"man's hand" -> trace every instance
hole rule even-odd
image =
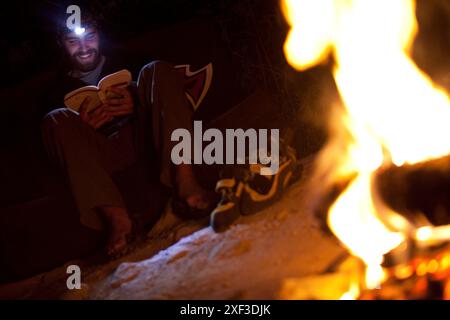
[[[120,116],[132,114],[134,110],[134,103],[130,91],[126,88],[112,87],[108,90],[117,95],[121,98],[110,98],[105,105],[105,109],[110,116]]]
[[[108,113],[106,109],[106,105],[104,104],[100,106],[91,112],[87,112],[87,106],[89,105],[90,99],[88,96],[83,102],[80,107],[79,112],[81,120],[93,128],[98,129],[114,117]]]

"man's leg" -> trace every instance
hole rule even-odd
[[[131,229],[131,224],[121,195],[111,178],[111,174],[114,169],[114,159],[106,160],[113,142],[84,123],[77,114],[67,109],[57,109],[46,115],[42,123],[43,139],[51,161],[60,167],[65,174],[79,210],[82,224],[97,230],[104,228],[102,219],[108,223],[110,230],[110,238],[108,244],[108,252],[112,254],[121,250],[126,246],[126,238]]]
[[[137,109],[138,127],[138,148],[140,156],[144,159],[151,157],[145,150],[149,150],[149,144],[153,143],[160,161],[160,178],[163,183],[176,189],[179,196],[185,200],[191,208],[204,209],[208,207],[212,200],[211,194],[203,189],[199,184],[194,174],[192,165],[188,164],[174,165],[171,160],[171,151],[176,142],[171,141],[171,135],[174,130],[181,128],[193,133],[193,112],[185,96],[182,77],[171,64],[161,61],[155,61],[144,66],[140,73],[138,81],[138,92],[140,104]]]

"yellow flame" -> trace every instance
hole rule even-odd
[[[414,271],[411,265],[399,265],[395,270],[395,274],[396,278],[401,279],[406,279],[412,276]]]
[[[346,158],[339,163],[338,172],[357,172],[357,177],[330,208],[328,222],[332,230],[353,254],[361,258],[367,264],[366,277],[366,287],[376,287],[383,279],[384,275],[381,266],[384,255],[402,243],[412,227],[407,221],[386,208],[377,198],[371,187],[375,171],[388,160],[398,166],[408,163],[412,164],[450,154],[450,99],[443,90],[435,87],[431,80],[416,66],[409,55],[418,27],[415,15],[415,0],[282,0],[282,6],[287,20],[291,28],[284,47],[285,54],[289,63],[299,70],[305,70],[324,61],[330,54],[334,55],[336,63],[333,74],[346,110],[343,124],[353,137],[346,142],[346,155],[332,155],[329,147],[322,159],[334,162],[335,156]],[[415,236],[423,241],[444,236],[448,239],[450,234],[448,228],[438,234],[432,228],[418,230]]]
[[[415,230],[415,238],[419,245],[426,246],[431,246],[449,239],[450,231],[450,225],[446,225],[444,226],[433,226],[435,227],[427,226],[421,227]]]
[[[335,9],[333,1],[325,0],[317,0],[313,1],[307,0],[292,0],[283,2],[283,8],[287,21],[291,27],[284,49],[288,62],[292,65],[299,69],[306,69],[314,65],[319,61],[325,59],[327,52],[330,48],[334,26]],[[301,38],[303,41],[296,41]]]
[[[417,276],[421,277],[426,275],[427,271],[427,263],[425,262],[421,262],[417,267],[416,272]]]
[[[328,218],[328,222],[334,232],[353,254],[363,259],[367,265],[378,265],[381,263],[380,258],[403,241],[402,234],[390,232],[377,217],[372,201],[370,188],[366,187],[370,185],[370,177],[365,175],[361,175],[352,182],[348,189],[330,209]]]
[[[356,300],[358,297],[360,293],[359,287],[358,283],[354,282],[352,282],[348,291],[343,294],[339,299],[340,300]]]
[[[450,254],[447,254],[443,256],[441,260],[441,268],[440,266],[441,271],[445,271],[450,269]]]

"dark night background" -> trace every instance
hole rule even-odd
[[[66,15],[65,10],[69,4],[79,4],[82,9],[87,7],[100,18],[103,32],[111,44],[115,45],[136,39],[148,32],[180,25],[187,21],[200,20],[219,26],[220,36],[232,54],[243,59],[253,60],[254,66],[264,60],[267,64],[281,58],[281,48],[286,27],[280,14],[277,1],[271,0],[215,0],[211,1],[203,0],[154,0],[150,1],[136,0],[58,1],[15,1],[3,6],[0,15],[0,25],[4,33],[0,41],[2,70],[7,73],[1,80],[3,86],[12,86],[35,73],[53,65],[59,56],[53,32],[56,20]],[[162,46],[170,45],[170,38]]]

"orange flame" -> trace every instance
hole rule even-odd
[[[398,246],[408,237],[414,236],[417,241],[430,241],[438,237],[450,239],[449,227],[444,228],[437,232],[430,226],[418,229],[411,225],[408,221],[385,206],[371,186],[376,172],[383,164],[392,163],[399,166],[407,163],[412,164],[444,156],[450,153],[450,100],[444,90],[437,88],[428,77],[415,65],[409,54],[418,26],[415,16],[415,0],[284,0],[281,5],[291,28],[284,47],[287,61],[298,70],[305,70],[324,61],[332,53],[336,62],[333,74],[346,110],[341,122],[352,138],[345,142],[345,153],[332,154],[343,141],[334,141],[322,154],[319,165],[338,157],[339,161],[335,174],[338,178],[355,172],[358,176],[330,208],[328,222],[333,232],[352,253],[362,259],[366,265],[366,287],[373,288],[383,282],[384,274],[381,264],[384,255]]]

